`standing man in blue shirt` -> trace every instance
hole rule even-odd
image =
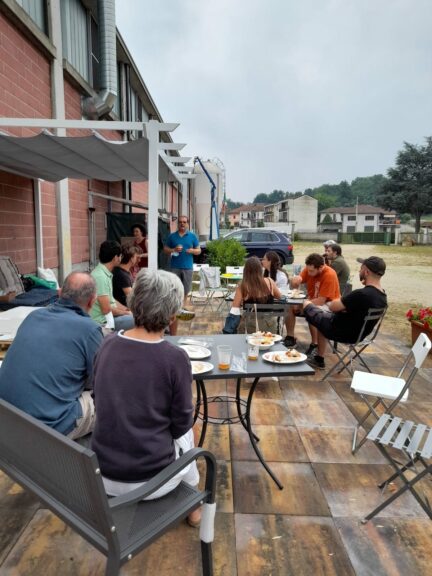
[[[183,307],[185,308],[187,297],[191,290],[193,270],[193,256],[201,254],[201,250],[197,236],[189,230],[189,221],[187,216],[181,215],[178,220],[178,230],[170,234],[164,247],[164,252],[171,256],[171,271],[179,277],[184,287],[184,296]],[[171,335],[177,334],[177,320],[171,326]]]

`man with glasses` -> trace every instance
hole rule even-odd
[[[197,236],[189,230],[189,221],[187,216],[181,215],[178,221],[178,230],[170,234],[167,239],[166,244],[163,251],[171,256],[171,272],[177,275],[180,279],[184,288],[184,297],[183,306],[185,307],[187,297],[191,290],[192,285],[193,265],[193,257],[200,254],[201,250]],[[171,334],[176,334],[177,330],[177,321],[171,325]]]

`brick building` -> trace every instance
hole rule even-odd
[[[114,0],[0,0],[0,118],[75,119],[142,121],[163,120],[124,42],[115,27]],[[22,274],[35,272],[38,266],[59,270],[61,277],[72,269],[86,269],[94,264],[100,242],[107,238],[107,213],[148,214],[148,182],[84,180],[69,179],[54,183],[30,178],[11,172],[3,158],[0,168],[0,255],[10,255]],[[179,182],[163,182],[159,187],[159,206],[168,226],[172,224],[170,214],[189,210],[187,185],[183,195]],[[0,125],[0,131],[17,136],[37,135],[41,130],[30,128],[5,128]],[[133,140],[138,134],[113,130],[103,133],[104,138],[112,140]],[[161,141],[171,145],[172,139],[168,132],[160,132]],[[85,135],[89,132],[68,129],[67,136]],[[111,32],[111,51],[103,51]]]

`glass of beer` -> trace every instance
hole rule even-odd
[[[219,370],[228,370],[230,366],[231,362],[232,352],[232,347],[227,345],[217,345],[218,365]]]
[[[258,360],[259,353],[259,349],[258,346],[251,343],[249,343],[248,346],[248,359],[251,360]]]

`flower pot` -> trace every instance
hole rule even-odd
[[[413,321],[410,321],[411,326],[412,344],[414,344],[420,334],[421,333],[425,333],[429,338],[432,342],[432,329],[430,328],[425,328],[423,324],[420,322],[412,320]],[[432,349],[429,353],[430,356],[432,351]]]

